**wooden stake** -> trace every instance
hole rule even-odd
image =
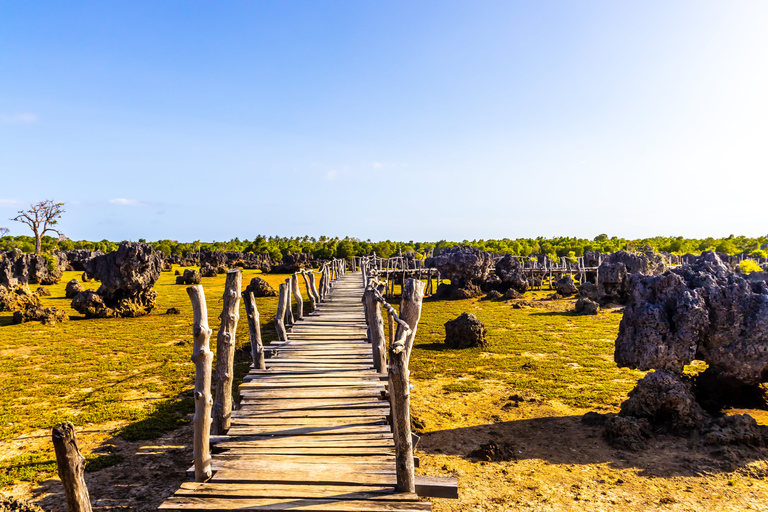
[[[287,278],[285,281],[286,285],[287,295],[287,299],[285,313],[285,324],[287,328],[294,324],[294,316],[293,316],[291,299],[292,289],[291,279]]]
[[[91,512],[91,505],[87,487],[83,477],[86,459],[78,449],[74,426],[71,422],[57,424],[52,431],[52,438],[58,466],[58,473],[64,488],[66,501],[69,512]]]
[[[409,279],[403,283],[400,312],[399,317],[410,326],[411,331],[407,336],[403,331],[402,326],[398,326],[397,333],[395,339],[399,340],[405,338],[404,345],[406,353],[406,364],[408,363],[422,309],[422,302],[424,295],[424,282],[414,279]]]
[[[302,276],[305,284],[305,286],[310,303],[311,311],[314,312],[317,306],[316,299],[311,289],[310,285],[309,276],[314,275],[306,272],[302,272]]]
[[[215,398],[213,408],[213,419],[212,430],[215,435],[224,435],[230,427],[232,406],[232,389],[234,368],[235,338],[237,325],[239,318],[239,306],[241,290],[242,276],[241,270],[238,268],[227,271],[223,301],[222,312],[220,316],[221,324],[217,337],[217,344],[215,380]]]
[[[275,327],[279,341],[287,341],[287,334],[284,320],[286,307],[286,296],[288,293],[286,282],[279,285],[279,296],[277,310],[275,316]]]
[[[315,275],[312,271],[308,274],[309,278],[309,282],[311,289],[311,293],[315,298],[315,306],[322,301],[316,285]]]
[[[296,300],[297,308],[295,320],[298,321],[303,319],[303,298],[301,294],[298,279],[298,275],[295,273],[291,275],[291,286],[292,294],[295,300]]]
[[[364,293],[364,300],[366,311],[366,318],[368,321],[370,341],[372,345],[373,365],[378,373],[386,370],[385,349],[385,340],[383,320],[381,310],[381,306],[377,300],[374,290],[369,288]]]
[[[251,352],[254,369],[265,369],[264,352],[260,328],[260,317],[252,291],[243,291],[242,296],[246,311],[249,329],[249,334],[251,346]]]
[[[396,492],[415,492],[415,482],[410,417],[410,397],[408,364],[406,351],[401,347],[394,345],[390,351],[389,378],[389,390],[391,399],[393,403],[392,408],[393,430],[396,453],[396,471],[397,483],[395,488]]]
[[[210,337],[212,332],[209,327],[206,301],[202,285],[195,285],[186,289],[192,303],[193,315],[193,349],[192,360],[195,365],[195,388],[194,392],[195,406],[195,413],[193,419],[193,455],[195,470],[195,478],[197,482],[204,482],[212,477],[210,449],[211,412],[213,401],[211,394],[211,367],[213,356],[209,346]]]

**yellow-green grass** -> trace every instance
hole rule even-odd
[[[644,373],[617,367],[612,357],[621,314],[605,311],[595,316],[576,316],[571,313],[534,308],[528,309],[514,309],[511,302],[470,299],[466,300],[439,300],[425,299],[410,364],[412,376],[417,379],[447,378],[453,380],[471,378],[447,384],[444,389],[449,392],[466,392],[481,391],[485,379],[508,383],[512,389],[560,401],[570,406],[584,408],[616,407]],[[464,312],[474,313],[487,327],[488,347],[456,350],[444,347],[445,323]],[[525,298],[546,294],[551,292],[528,293]]]
[[[42,298],[43,303],[67,310],[71,320],[60,325],[47,326],[34,322],[13,326],[10,313],[0,313],[0,440],[16,437],[32,430],[51,427],[60,421],[70,421],[79,426],[120,422],[120,435],[128,439],[152,438],[187,421],[193,406],[190,393],[194,380],[194,367],[191,362],[192,312],[185,285],[176,285],[174,272],[163,272],[155,287],[158,293],[157,306],[149,315],[137,318],[88,319],[69,308],[70,300],[63,296],[67,281],[81,276],[79,272],[67,272],[59,284],[47,287],[53,296]],[[225,275],[202,279],[207,299],[212,349],[215,354],[216,334],[219,326]],[[250,359],[248,329],[242,300],[237,332],[236,383],[247,372]],[[264,343],[275,339],[274,320],[277,298],[256,298],[261,317]],[[276,288],[287,276],[282,275],[261,275]],[[260,272],[245,270],[242,275],[244,285]],[[166,315],[166,309],[176,307],[182,314]],[[99,282],[89,282],[84,287],[98,288]]]

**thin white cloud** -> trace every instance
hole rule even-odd
[[[387,164],[381,162],[375,161],[374,161],[372,165],[374,169],[380,169],[386,167]]]
[[[337,173],[335,170],[331,170],[326,174],[325,179],[330,181],[336,179],[337,175]]]
[[[23,204],[21,201],[14,199],[0,199],[0,207],[17,207],[22,205]]]
[[[125,206],[139,206],[143,204],[140,201],[132,199],[120,198],[109,199],[110,204]]]
[[[0,116],[0,122],[7,124],[30,124],[38,122],[38,115],[31,113],[19,113],[14,115],[6,116]]]

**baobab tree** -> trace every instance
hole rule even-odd
[[[61,215],[65,210],[63,209],[64,203],[58,203],[51,200],[46,200],[31,205],[30,209],[19,211],[17,216],[9,220],[21,222],[28,225],[32,230],[36,238],[35,253],[37,256],[41,251],[41,242],[44,235],[49,232],[56,233],[60,238],[64,235],[55,228]]]

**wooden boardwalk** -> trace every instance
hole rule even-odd
[[[386,375],[375,373],[361,299],[364,291],[361,273],[342,274],[334,283],[329,299],[318,305],[316,312],[297,322],[285,342],[274,342],[269,346],[274,356],[266,360],[267,370],[252,370],[240,387],[241,401],[239,410],[234,411],[228,435],[213,437],[214,453],[212,457],[213,477],[205,483],[187,482],[161,506],[162,510],[206,511],[247,510],[338,512],[419,511],[431,510],[431,503],[419,501],[415,493],[395,493],[395,448],[387,417],[390,412],[388,401],[383,399]],[[416,487],[429,485],[428,479],[422,477]]]

